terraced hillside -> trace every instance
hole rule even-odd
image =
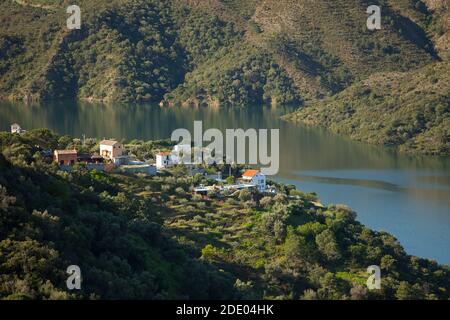
[[[383,29],[376,32],[367,31],[366,24],[368,2],[363,0],[315,1],[263,0],[241,1],[153,0],[77,1],[82,11],[82,29],[69,31],[65,26],[67,1],[22,0],[18,1],[3,1],[0,5],[2,29],[0,33],[0,95],[5,98],[30,99],[76,98],[107,101],[140,101],[221,105],[241,105],[257,103],[293,103],[299,105],[335,94],[355,82],[381,71],[405,71],[418,68],[437,60],[443,48],[434,45],[432,41],[440,42],[445,33],[443,4],[433,3],[435,14],[419,1],[378,1],[383,8]]]
[[[406,300],[435,299],[449,300],[450,294],[450,267],[433,261],[409,255],[395,237],[383,231],[374,231],[357,221],[355,212],[343,205],[321,205],[315,194],[306,194],[291,185],[276,184],[277,194],[262,194],[245,190],[226,195],[213,192],[204,197],[191,193],[193,185],[214,183],[201,175],[190,176],[184,167],[174,167],[160,175],[109,173],[87,170],[80,162],[69,172],[62,172],[58,166],[42,156],[38,148],[75,148],[81,152],[97,150],[100,139],[88,139],[85,143],[68,136],[59,136],[45,129],[36,129],[20,135],[0,131],[0,299],[107,299],[189,299],[196,300],[215,299],[349,300],[398,299]],[[135,155],[152,156],[171,145],[166,141],[134,141],[127,142],[127,149]],[[67,291],[65,269],[74,263],[82,270],[81,290]],[[367,290],[368,265],[379,265],[383,276],[381,290]],[[238,166],[231,170],[233,179],[242,174]],[[221,172],[229,171],[224,167],[218,168]]]

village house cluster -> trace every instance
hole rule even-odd
[[[100,142],[98,154],[88,154],[78,153],[77,150],[54,150],[54,161],[60,165],[64,169],[68,169],[76,163],[84,163],[90,169],[94,169],[102,171],[110,171],[116,168],[128,173],[144,173],[152,175],[156,174],[157,171],[155,166],[151,164],[135,160],[131,160],[129,156],[123,153],[124,149],[123,144],[115,140],[104,140]]]
[[[186,145],[178,144],[179,145],[175,145],[172,152],[161,152],[156,154],[156,165],[157,169],[164,169],[169,168],[175,165],[184,164],[183,161],[183,154],[190,154],[191,150],[191,146],[190,145]]]
[[[188,167],[191,175],[198,173],[205,175],[208,178],[214,180],[220,184],[209,186],[205,186],[201,185],[193,189],[195,193],[205,195],[212,191],[233,191],[245,189],[251,189],[262,193],[275,191],[267,187],[266,182],[266,175],[259,170],[246,170],[236,184],[224,184],[225,180],[223,180],[220,172],[216,175],[206,175],[205,171],[183,162],[183,154],[190,153],[191,145],[176,145],[171,152],[160,152],[156,154],[155,164],[140,161],[132,159],[124,153],[124,148],[123,144],[115,140],[102,140],[99,145],[99,152],[94,154],[86,153],[80,153],[76,150],[50,150],[46,151],[60,167],[63,170],[70,170],[77,163],[85,164],[89,170],[110,171],[116,169],[122,172],[129,173],[143,173],[151,175],[156,175],[158,171],[163,171],[176,165],[184,165]],[[17,123],[11,126],[11,132],[17,134],[25,132]]]
[[[194,187],[194,192],[201,195],[206,195],[210,192],[222,192],[227,191],[231,192],[240,190],[247,189],[255,190],[261,193],[276,193],[276,189],[267,187],[266,180],[266,176],[259,170],[246,170],[236,184],[222,184],[210,186],[205,186],[201,185],[195,188]],[[219,178],[215,180],[220,182],[224,181]]]
[[[239,180],[237,184],[233,184],[206,186],[200,185],[194,189],[195,193],[205,195],[209,192],[216,191],[220,192],[223,191],[229,191],[247,189],[255,189],[260,192],[273,191],[267,189],[266,180],[266,175],[259,170],[246,170]],[[191,145],[181,145],[175,145],[172,152],[161,152],[156,154],[156,166],[158,170],[163,170],[176,165],[187,165],[183,163],[184,158],[183,155],[187,154],[191,154]],[[224,182],[221,177],[220,173],[215,177],[209,177],[220,183]]]

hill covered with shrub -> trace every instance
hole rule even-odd
[[[245,190],[235,194],[223,195],[212,193],[203,197],[192,194],[192,186],[209,182],[201,175],[189,176],[183,167],[175,167],[165,174],[156,176],[136,175],[90,171],[77,164],[72,172],[60,171],[56,164],[43,157],[41,151],[54,148],[74,148],[84,152],[97,149],[98,140],[88,138],[85,143],[67,136],[58,136],[47,130],[32,130],[21,135],[0,132],[0,299],[397,299],[448,299],[450,295],[450,269],[435,262],[408,255],[391,234],[371,230],[357,221],[355,212],[343,205],[320,206],[316,194],[306,194],[292,186],[277,185],[278,195],[263,195]],[[152,157],[159,150],[169,147],[166,142],[132,141],[126,144],[129,152],[138,156]],[[368,290],[365,285],[368,275],[366,271],[369,265],[380,265],[382,278],[381,290]],[[66,286],[68,265],[79,265],[82,275],[81,290],[69,291]],[[236,177],[241,173],[235,167],[232,172]],[[228,170],[218,167],[209,170]]]
[[[107,102],[149,102],[163,105],[224,106],[272,105],[291,104],[301,108],[289,119],[316,125],[322,125],[362,141],[400,147],[404,151],[445,155],[449,154],[448,85],[450,50],[450,7],[446,0],[316,0],[246,0],[150,0],[78,1],[82,14],[81,30],[67,30],[66,25],[68,1],[24,0],[0,2],[0,98],[34,100],[64,99],[68,98]],[[367,6],[375,4],[382,8],[382,30],[367,30]]]
[[[441,62],[410,72],[384,73],[375,74],[367,79],[352,86],[340,93],[330,98],[297,111],[284,117],[286,120],[327,127],[334,132],[347,135],[354,139],[370,143],[399,147],[402,151],[436,155],[450,155],[450,62]]]
[[[47,99],[76,98],[92,100],[134,102],[151,102],[171,104],[243,105],[261,103],[301,105],[304,101],[314,101],[339,92],[353,83],[366,78],[376,72],[388,71],[397,72],[415,69],[437,60],[444,55],[448,30],[446,19],[445,3],[430,2],[429,6],[419,0],[381,1],[346,0],[320,1],[259,0],[245,1],[148,0],[78,1],[82,14],[81,30],[67,30],[66,25],[68,1],[20,0],[0,3],[2,28],[0,32],[0,93],[3,98],[20,99]],[[366,28],[367,8],[369,4],[379,4],[383,9],[383,29],[374,33]]]

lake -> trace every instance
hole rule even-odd
[[[295,185],[305,192],[316,192],[323,203],[346,204],[357,212],[359,221],[376,230],[385,230],[396,236],[409,254],[435,259],[441,263],[450,264],[450,158],[401,155],[387,148],[355,142],[322,129],[295,125],[279,120],[280,116],[291,111],[287,108],[256,107],[241,109],[169,108],[141,105],[134,106],[89,104],[85,103],[64,102],[40,104],[31,104],[0,102],[0,131],[9,130],[10,124],[17,122],[25,129],[46,127],[60,133],[80,137],[84,134],[88,137],[149,140],[169,138],[174,129],[185,128],[192,132],[194,120],[202,120],[204,129],[213,128],[225,129],[242,128],[280,129],[280,170],[278,175],[270,178],[278,181]]]

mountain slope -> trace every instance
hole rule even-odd
[[[67,31],[65,27],[67,1],[20,0],[0,3],[2,28],[0,32],[0,97],[15,99],[37,99],[76,98],[107,101],[140,101],[178,103],[242,105],[254,103],[291,103],[300,104],[304,101],[314,101],[338,92],[353,83],[380,71],[406,71],[421,67],[438,59],[432,40],[440,41],[433,28],[445,33],[444,21],[445,5],[438,6],[432,11],[424,11],[417,1],[402,0],[398,6],[392,1],[377,1],[383,8],[383,30],[371,33],[366,27],[368,1],[359,0],[318,1],[262,0],[243,1],[229,0],[172,0],[168,1],[152,0],[78,1],[82,11],[82,30]]]
[[[39,148],[75,148],[81,152],[98,150],[98,139],[88,139],[83,143],[68,136],[58,136],[47,130],[39,129],[18,135],[0,131],[0,299],[295,299],[448,299],[450,295],[450,268],[430,260],[408,255],[397,240],[391,234],[371,230],[357,221],[355,212],[343,205],[318,206],[315,194],[305,194],[292,186],[277,185],[278,195],[264,195],[245,191],[225,197],[213,193],[204,198],[191,192],[193,185],[210,183],[200,175],[192,177],[181,167],[173,168],[164,174],[153,176],[89,171],[81,164],[76,164],[70,172],[63,171],[50,159],[43,157]],[[154,156],[160,149],[169,146],[168,142],[132,141],[126,147],[137,155]],[[81,290],[66,290],[66,268],[71,265],[79,265],[82,277]],[[369,265],[379,265],[382,271],[382,290],[366,289],[367,269]],[[233,173],[237,176],[241,173],[238,167]]]
[[[344,134],[361,141],[398,147],[404,151],[438,155],[448,155],[450,151],[450,62],[442,62],[427,66],[422,69],[401,73],[378,73],[354,85],[333,97],[324,101],[302,109],[283,118],[288,120],[326,127],[337,133]]]
[[[401,71],[423,65],[432,60],[433,53],[431,49],[426,46],[430,44],[426,36],[411,20],[399,15],[388,7],[383,7],[383,21],[382,30],[374,32],[367,30],[366,23],[367,16],[366,11],[368,4],[364,1],[355,0],[347,1],[274,1],[267,0],[260,5],[255,14],[254,19],[263,31],[261,40],[282,59],[288,63],[293,73],[300,72],[302,79],[309,78],[309,82],[315,83],[319,93],[326,91],[332,93],[339,91],[353,81],[364,78],[375,72],[384,71]]]

